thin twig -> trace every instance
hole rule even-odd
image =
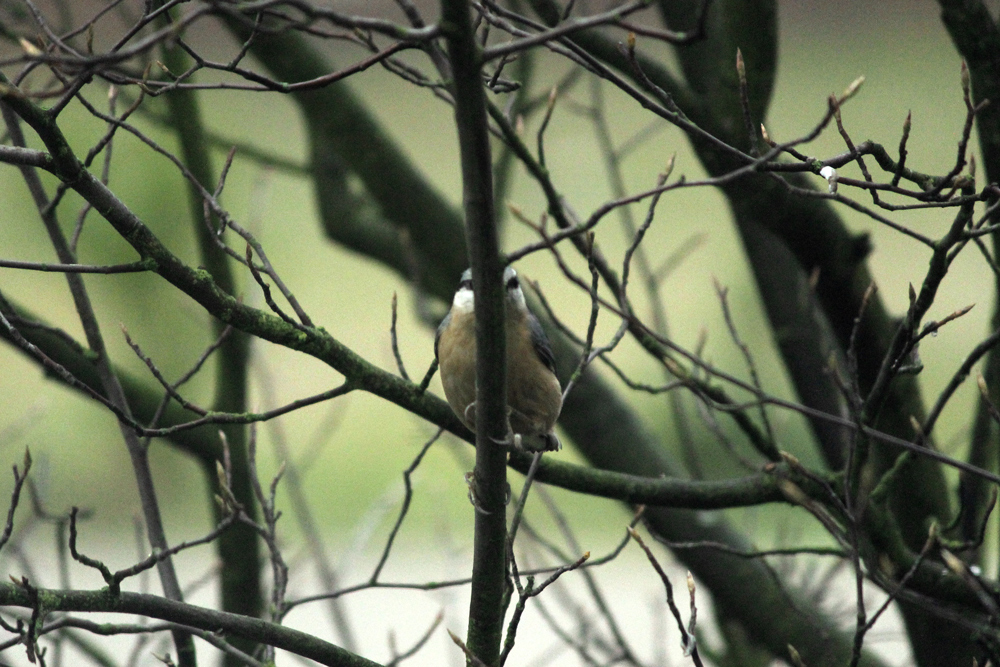
[[[690,655],[696,667],[702,667],[702,664],[694,635],[689,633],[682,619],[674,600],[672,584],[656,558],[652,552],[635,529],[631,528],[629,530],[631,536],[641,547],[650,563],[659,576],[664,587],[668,606],[677,623],[680,634],[685,655]]]
[[[405,492],[403,502],[394,524],[387,539],[381,555],[377,564],[368,580],[369,584],[377,584],[379,576],[387,561],[396,537],[408,512],[413,493],[411,477],[432,445],[438,440],[443,433],[443,429],[439,428],[431,438],[424,443],[417,455],[403,474]]]
[[[391,322],[390,331],[392,351],[401,377],[410,382],[410,378],[407,372],[399,349],[397,331],[397,294],[393,292],[391,304]]]

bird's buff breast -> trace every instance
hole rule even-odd
[[[511,427],[514,432],[526,435],[540,435],[550,432],[558,417],[561,409],[561,389],[558,381],[539,360],[529,341],[508,335],[507,343],[508,399]],[[440,373],[445,396],[454,411],[470,429],[475,430],[476,369],[474,327],[458,326],[453,324],[439,340]]]
[[[443,333],[439,341],[440,374],[445,396],[453,410],[470,429],[475,430],[474,408],[466,409],[476,401],[475,351],[474,327],[458,326],[457,322]]]

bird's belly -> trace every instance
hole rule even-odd
[[[471,350],[456,350],[453,356],[448,356],[450,363],[441,363],[441,381],[446,398],[453,410],[467,427],[475,431],[475,407],[476,395],[475,358]],[[456,358],[467,354],[472,359],[464,359]]]
[[[542,435],[552,430],[561,410],[561,389],[557,379],[550,373],[535,373],[531,379],[517,376],[515,369],[508,367],[508,405],[510,409],[510,421],[512,429],[515,433],[530,435]]]

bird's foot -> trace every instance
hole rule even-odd
[[[474,472],[470,471],[465,474],[465,479],[468,489],[468,497],[476,512],[485,516],[493,513],[482,507],[478,499],[475,489],[475,483]],[[506,483],[504,506],[509,505],[512,496],[510,484]]]
[[[511,449],[519,451],[523,451],[522,440],[522,434],[514,433],[509,421],[508,419],[507,424],[507,432],[503,439],[492,438],[491,436],[490,440],[499,446],[506,449]]]
[[[475,488],[474,472],[470,471],[470,472],[465,473],[465,479],[468,489],[468,498],[474,509],[478,513],[487,516],[492,514],[481,506],[476,495]]]

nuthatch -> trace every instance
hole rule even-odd
[[[507,373],[507,397],[509,421],[515,447],[532,451],[551,451],[559,449],[560,443],[553,429],[562,407],[562,390],[555,373],[554,358],[547,338],[535,316],[529,311],[515,270],[508,266],[504,271]],[[476,373],[474,297],[470,268],[464,272],[450,311],[438,328],[435,341],[435,354],[438,361],[445,395],[454,412],[465,425],[475,432]]]

